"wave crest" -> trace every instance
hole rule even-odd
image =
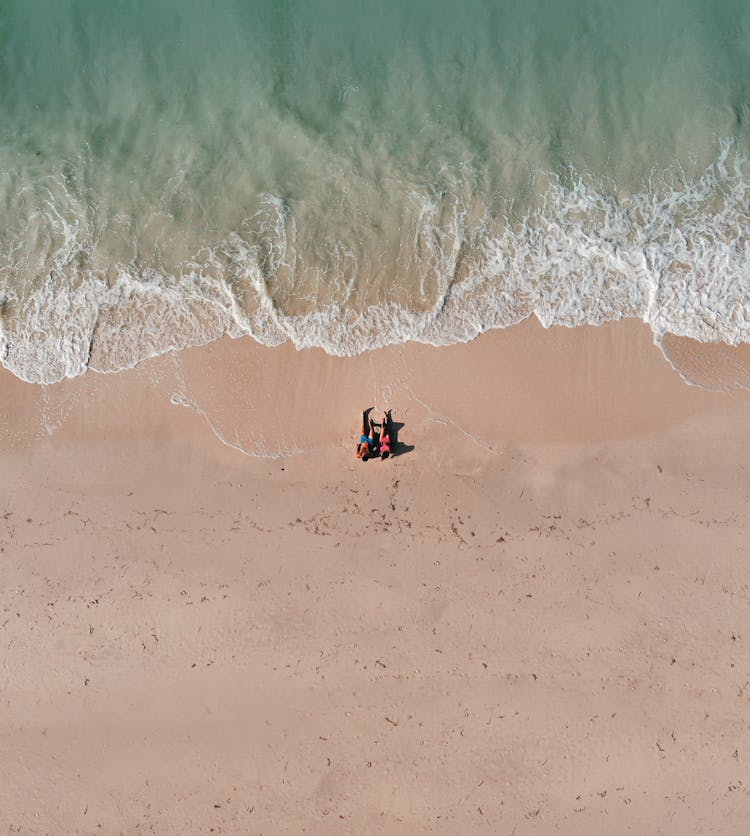
[[[290,340],[299,348],[319,347],[334,355],[350,355],[411,339],[440,346],[470,340],[485,330],[509,326],[533,314],[546,326],[596,324],[625,317],[641,317],[658,336],[669,334],[736,345],[750,341],[750,222],[745,159],[725,143],[716,162],[697,180],[676,169],[651,179],[640,192],[619,197],[615,186],[572,172],[550,177],[535,206],[516,219],[509,211],[500,218],[472,211],[459,175],[452,188],[413,193],[413,219],[398,245],[399,262],[414,284],[391,294],[369,288],[366,273],[378,259],[373,254],[364,266],[353,242],[318,242],[316,250],[327,254],[326,271],[316,267],[314,254],[304,252],[293,210],[278,197],[265,196],[261,212],[237,231],[170,271],[130,263],[94,268],[105,260],[86,224],[48,207],[46,223],[58,225],[56,247],[32,282],[23,289],[14,281],[19,269],[13,253],[26,252],[21,243],[10,247],[0,271],[0,357],[4,366],[23,379],[48,384],[92,370],[111,372],[131,367],[149,356],[230,336],[248,335],[269,346]]]

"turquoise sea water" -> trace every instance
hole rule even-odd
[[[543,323],[572,325],[636,315],[651,323],[655,333],[674,332],[705,340],[750,341],[750,170],[746,165],[750,136],[750,4],[736,0],[525,0],[409,0],[305,0],[112,0],[0,0],[0,355],[5,366],[24,379],[50,382],[91,369],[114,370],[175,347],[246,334],[271,345],[285,340],[345,355],[409,338],[444,345],[536,314]]]

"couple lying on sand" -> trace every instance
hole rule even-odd
[[[360,438],[357,448],[357,457],[365,462],[370,457],[379,455],[384,459],[388,458],[391,454],[392,424],[390,409],[383,413],[381,424],[376,424],[370,417],[368,429],[368,415],[371,410],[367,409],[362,414],[362,425]],[[380,426],[380,433],[377,445],[375,440],[376,434],[374,429]]]

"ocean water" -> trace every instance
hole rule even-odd
[[[668,333],[736,344],[750,341],[750,4],[736,0],[524,0],[370,0],[0,0],[0,359],[11,372],[28,381],[53,382],[88,370],[123,370],[148,356],[230,334],[348,355],[407,339],[446,345],[536,315],[544,325],[597,323],[634,315],[649,323],[657,336]]]

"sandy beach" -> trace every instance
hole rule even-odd
[[[750,452],[748,395],[740,389],[745,353],[673,340],[668,348],[727,392],[688,386],[665,360],[646,326],[636,321],[549,331],[532,321],[447,349],[410,344],[348,359],[228,340],[152,360],[116,376],[93,373],[46,388],[0,374],[0,661],[0,822],[7,833],[226,833],[741,834],[749,822],[750,588],[746,569]],[[353,456],[359,410],[391,407],[399,428],[400,456],[361,463]]]

